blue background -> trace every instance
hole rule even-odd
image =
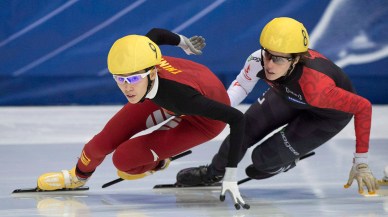
[[[165,28],[187,36],[200,35],[206,37],[207,45],[202,56],[188,56],[178,47],[161,46],[164,55],[186,58],[206,65],[222,80],[226,88],[242,68],[247,57],[259,47],[259,35],[264,25],[274,17],[285,16],[292,17],[302,22],[310,33],[312,48],[319,51],[342,67],[352,80],[359,94],[367,98],[374,104],[388,104],[388,98],[388,24],[386,20],[388,16],[388,1],[384,0],[338,0],[334,1],[288,0],[254,1],[220,0],[216,1],[202,0],[129,1],[87,0],[82,1],[40,0],[20,0],[6,1],[2,0],[0,6],[0,105],[85,105],[120,104],[127,102],[106,69],[106,58],[110,47],[116,39],[129,34],[144,34],[153,27]],[[244,102],[249,103],[254,101],[267,86],[261,81]]]

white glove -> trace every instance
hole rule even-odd
[[[236,176],[237,170],[237,168],[234,168],[226,167],[225,175],[223,179],[221,193],[220,198],[221,202],[225,200],[225,195],[226,191],[230,191],[229,192],[234,201],[234,205],[237,210],[240,209],[240,205],[241,206],[246,209],[249,209],[250,207],[249,205],[245,203],[241,196],[238,188]]]
[[[201,55],[202,53],[201,49],[202,50],[206,45],[205,40],[202,36],[194,36],[189,39],[186,37],[182,35],[178,35],[180,36],[180,43],[177,45],[182,48],[187,55],[193,54],[197,55]]]
[[[379,188],[377,179],[374,177],[368,165],[368,154],[366,153],[355,153],[354,156],[353,162],[353,166],[350,171],[348,183],[344,185],[345,188],[349,188],[352,184],[353,180],[356,179],[358,183],[358,190],[361,195],[364,192],[363,187],[366,186],[369,194],[375,194],[377,189]]]

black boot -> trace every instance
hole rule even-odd
[[[250,165],[245,169],[247,176],[253,179],[257,179],[259,180],[268,178],[283,172],[286,172],[291,169],[295,167],[297,162],[300,160],[302,160],[311,156],[315,154],[315,152],[311,152],[301,157],[294,162],[293,162],[289,165],[285,167],[281,167],[273,170],[271,171],[260,171],[255,168],[253,164]]]
[[[208,165],[210,166],[203,166],[187,168],[182,170],[178,172],[177,177],[177,183],[178,185],[187,186],[205,186],[220,182],[223,177],[223,173],[222,175],[219,173],[217,174],[212,166]]]

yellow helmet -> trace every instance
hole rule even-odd
[[[109,52],[107,60],[108,66],[109,71],[113,74],[125,74],[132,73],[160,64],[161,60],[161,52],[157,44],[156,44],[147,37],[138,35],[128,35],[117,40],[112,46]]]
[[[308,32],[307,31],[303,24],[291,18],[285,17],[280,17],[272,20],[268,23],[266,25],[261,32],[260,41],[261,46],[272,51],[283,53],[299,53],[304,52],[308,50],[309,40]]]

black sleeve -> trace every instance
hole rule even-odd
[[[213,100],[204,96],[196,90],[186,85],[173,81],[159,78],[159,90],[156,96],[152,101],[161,106],[177,114],[186,115],[197,115],[221,121],[230,125],[230,139],[231,147],[229,151],[227,167],[237,167],[240,148],[243,142],[243,137],[245,129],[245,120],[242,112],[230,106]]]
[[[158,45],[178,45],[180,41],[180,36],[168,30],[164,29],[156,28],[154,28],[152,29],[145,35]]]

